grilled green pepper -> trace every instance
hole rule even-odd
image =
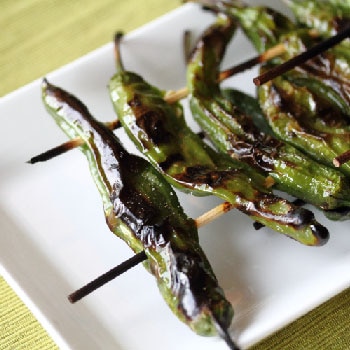
[[[223,13],[231,16],[237,21],[244,32],[260,53],[265,51],[273,45],[269,44],[273,42],[278,43],[280,34],[286,32],[287,33],[295,28],[294,23],[283,15],[273,9],[262,6],[247,6],[243,1],[237,0],[191,0],[188,2],[195,2],[205,6],[213,11],[217,13]]]
[[[328,231],[316,221],[312,212],[295,206],[291,203],[272,194],[264,185],[265,179],[252,181],[240,168],[234,168],[235,163],[206,146],[202,139],[187,126],[184,119],[182,109],[179,104],[169,105],[164,100],[164,92],[149,84],[140,76],[132,72],[125,71],[119,58],[117,64],[117,72],[111,79],[109,85],[111,99],[118,118],[129,136],[138,148],[170,183],[182,190],[186,190],[196,195],[215,195],[230,203],[235,207],[247,214],[254,220],[275,230],[283,233],[307,245],[323,244],[328,238]]]
[[[335,54],[339,48],[339,46],[319,56],[263,85],[258,88],[259,101],[270,125],[276,134],[282,139],[326,165],[333,167],[333,159],[349,149],[350,141],[350,120],[348,96],[349,78],[349,60],[345,65],[344,56],[336,58]],[[306,32],[293,31],[289,33],[282,33],[278,39],[286,43],[287,53],[282,57],[282,61],[273,61],[261,67],[263,72],[305,50],[313,44],[312,36],[308,36]],[[350,175],[350,163],[345,163],[339,169],[348,176]],[[276,42],[270,42],[261,38],[266,43],[273,46]]]
[[[258,98],[263,111],[273,131],[278,137],[316,160],[328,166],[333,167],[333,159],[349,149],[350,136],[349,132],[350,122],[348,112],[349,107],[347,103],[338,91],[348,86],[347,69],[342,74],[340,66],[330,73],[327,78],[338,82],[339,90],[332,90],[323,82],[325,71],[314,69],[311,67],[332,67],[332,62],[327,56],[339,49],[338,45],[329,53],[321,55],[263,85],[258,88]],[[211,0],[202,0],[201,3],[211,3],[215,11],[224,11],[232,16],[237,20],[248,37],[259,52],[267,49],[281,42],[285,43],[286,53],[270,61],[262,66],[261,72],[265,72],[275,66],[282,63],[316,43],[314,36],[308,30],[300,29],[288,18],[271,9],[264,7],[237,6],[235,2],[227,2]],[[350,163],[345,163],[338,169],[350,177]],[[256,28],[262,28],[258,30],[259,35],[256,34]],[[313,69],[313,75],[308,73]],[[319,78],[314,78],[319,73]]]
[[[293,73],[297,77],[293,79],[293,83],[305,86],[311,91],[318,96],[327,98],[330,103],[341,112],[350,117],[350,40],[344,40],[339,44],[325,52],[316,59],[306,62]],[[329,0],[319,1],[309,1],[288,0],[287,3],[294,12],[298,25],[310,29],[316,30],[322,38],[326,38],[337,33],[345,27],[350,25],[350,1]]]
[[[350,1],[348,0],[284,0],[292,10],[299,26],[304,26],[308,28],[317,30],[322,36],[330,36],[334,34],[350,20]]]
[[[207,5],[215,11],[223,11],[236,19],[249,39],[260,53],[280,42],[285,42],[288,49],[282,60],[274,59],[275,64],[279,64],[306,49],[321,39],[337,32],[350,24],[350,5],[348,1],[342,2],[338,0],[308,1],[288,0],[287,4],[291,7],[297,19],[297,25],[285,16],[268,7],[260,6],[250,7],[234,1],[229,2],[218,0],[198,0],[196,1]],[[350,101],[349,85],[350,73],[350,41],[344,41],[317,58],[309,61],[287,76],[299,85],[303,85],[320,98],[325,99],[343,113],[349,116],[350,109],[349,105]]]
[[[336,170],[322,165],[305,155],[294,147],[279,140],[273,136],[262,133],[255,125],[252,118],[248,115],[243,113],[226,98],[220,89],[218,82],[219,72],[219,67],[227,45],[230,41],[231,25],[232,20],[228,17],[221,15],[218,19],[202,36],[194,50],[188,65],[188,87],[191,94],[190,101],[191,110],[195,119],[217,148],[221,151],[242,162],[249,172],[256,171],[265,176],[269,176],[273,179],[274,187],[323,209],[334,209],[350,205],[350,185],[348,179],[341,173]]]
[[[144,250],[147,256],[145,266],[156,278],[160,292],[176,316],[200,335],[211,335],[227,330],[231,322],[233,311],[230,303],[226,300],[208,261],[199,245],[197,229],[194,221],[186,216],[172,188],[156,170],[145,160],[126,151],[112,131],[92,117],[85,105],[75,97],[45,80],[42,85],[42,94],[45,107],[62,130],[72,139],[80,138],[85,142],[80,148],[87,158],[92,176],[101,195],[107,224],[112,232],[127,243],[136,254]],[[234,344],[230,348],[235,349]]]

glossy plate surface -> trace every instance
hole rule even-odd
[[[25,163],[30,157],[67,140],[42,107],[40,93],[40,80],[35,82],[3,98],[0,104],[1,129],[0,168],[0,253],[1,271],[62,349],[149,349],[218,350],[227,348],[219,339],[198,337],[173,316],[161,298],[153,278],[140,265],[75,305],[68,304],[67,295],[87,282],[131,256],[131,252],[122,241],[113,236],[105,225],[100,198],[90,177],[86,161],[80,152],[76,150],[43,164],[31,165]],[[244,347],[255,343],[350,285],[348,269],[350,262],[349,222],[330,222],[318,214],[319,220],[329,228],[331,235],[329,243],[323,248],[305,247],[267,229],[255,231],[250,220],[240,213],[235,211],[200,230],[200,239],[219,280],[236,311],[232,329],[232,336]],[[176,89],[185,85],[185,67],[182,51],[182,37],[184,29],[191,29],[196,37],[214,18],[195,5],[189,4],[126,36],[122,46],[122,52],[126,68],[141,74],[152,83],[164,89]],[[51,82],[64,88],[81,98],[97,118],[106,121],[115,119],[106,85],[114,72],[113,45],[109,44],[47,76]],[[238,33],[228,50],[225,65],[228,66],[254,56],[254,51],[242,35]],[[188,214],[194,218],[220,202],[212,198],[198,198],[181,194],[180,198]],[[230,80],[227,84],[254,94],[252,79],[258,72],[254,69]],[[122,131],[117,131],[126,146],[134,150]],[[282,8],[279,1],[268,2]]]

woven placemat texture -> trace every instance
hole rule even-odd
[[[83,1],[73,0],[18,0],[0,0],[0,25],[1,29],[0,44],[0,69],[1,73],[0,96],[9,92],[85,54],[110,41],[114,32],[121,29],[127,32],[179,6],[180,1],[172,0],[149,0],[142,2],[134,0],[87,0]],[[331,349],[338,350],[350,349],[350,290],[346,290],[332,299],[255,346],[250,350],[268,350]],[[0,350],[28,349],[33,350],[49,350],[57,348],[49,336],[6,282],[0,276]]]
[[[61,66],[111,41],[115,31],[122,30],[126,33],[178,7],[181,2],[176,0],[148,0],[143,2],[134,0],[86,0],[82,1],[74,0],[21,0],[17,1],[7,0],[0,0],[0,23],[1,27],[0,46],[0,69],[1,73],[0,96],[36,79]]]
[[[38,322],[19,298],[5,281],[4,279],[0,277],[0,350],[38,349],[49,350],[54,350],[58,348]]]

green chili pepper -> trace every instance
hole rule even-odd
[[[190,2],[196,2],[205,6],[217,13],[224,13],[231,16],[238,21],[242,29],[250,40],[260,53],[264,52],[270,47],[279,42],[279,36],[281,33],[288,32],[292,29],[294,29],[294,23],[286,17],[275,10],[262,6],[247,6],[243,1],[237,0],[226,1],[224,0],[193,0]]]
[[[348,150],[350,143],[350,128],[347,117],[345,118],[331,107],[327,102],[315,97],[306,87],[296,86],[283,77],[279,77],[259,88],[259,100],[262,107],[274,132],[282,138],[296,147],[307,153],[316,160],[332,167],[334,158]],[[350,177],[350,164],[345,163],[339,169]]]
[[[222,152],[228,154],[233,158],[241,160],[250,173],[256,171],[265,176],[269,176],[274,180],[275,188],[283,191],[323,209],[333,209],[350,205],[350,188],[348,179],[341,173],[314,161],[292,146],[280,141],[272,136],[262,133],[255,125],[252,118],[242,113],[223,95],[218,84],[219,68],[226,46],[230,40],[230,18],[220,15],[217,20],[202,36],[194,50],[188,65],[188,87],[191,94],[190,101],[191,110],[195,119],[217,148]],[[207,72],[211,72],[210,76]]]
[[[262,111],[257,98],[247,94],[240,90],[226,87],[221,90],[224,97],[230,101],[240,114],[247,116],[249,118],[251,117],[252,121],[257,128],[263,133],[270,136],[275,136],[273,131],[267,121]]]
[[[288,4],[294,12],[301,27],[292,22],[288,17],[270,8],[262,6],[247,6],[234,1],[228,2],[220,0],[196,0],[210,7],[215,11],[222,11],[234,17],[257,50],[261,53],[281,42],[285,43],[287,50],[286,54],[273,60],[274,64],[279,64],[289,59],[312,45],[321,38],[334,33],[345,26],[350,24],[350,6],[349,1],[342,2],[342,6],[338,6],[339,0],[309,1],[287,0]],[[345,41],[315,59],[309,61],[287,76],[295,82],[306,87],[312,92],[321,98],[325,99],[341,112],[348,116],[350,115],[350,82],[350,41]],[[318,34],[315,40],[314,33],[310,33],[309,29],[316,29]],[[333,30],[325,30],[329,27]]]
[[[319,96],[323,96],[344,114],[350,117],[350,41],[346,40],[324,53],[316,59],[311,60],[299,67],[298,72],[294,71],[297,78],[293,79],[293,83],[307,87],[310,91]],[[299,25],[315,30],[324,38],[328,37],[335,34],[345,27],[350,25],[350,1],[327,0],[321,1],[309,1],[288,0],[287,3],[293,11]]]
[[[270,82],[259,87],[258,91],[259,101],[269,123],[277,136],[317,160],[333,168],[333,159],[348,150],[350,142],[349,103],[349,96],[348,91],[350,72],[349,60],[345,65],[344,56],[338,60],[333,54],[339,49],[339,45],[333,49],[284,74]],[[278,60],[273,60],[262,67],[263,72],[305,50],[313,43],[312,36],[308,36],[306,31],[292,31],[288,33],[278,30],[276,25],[275,37],[284,42],[287,49],[287,53]],[[267,36],[260,39],[267,47],[277,44]],[[348,176],[350,175],[350,163],[341,165],[340,170]]]
[[[171,187],[158,172],[145,160],[126,151],[112,131],[92,117],[85,105],[76,98],[63,90],[50,84],[45,80],[42,86],[42,93],[45,106],[60,128],[72,139],[79,137],[85,142],[80,148],[88,160],[92,176],[101,195],[107,223],[111,231],[127,243],[134,252],[146,251],[147,259],[144,265],[156,278],[160,292],[175,315],[200,335],[212,335],[228,329],[233,315],[231,304],[226,300],[208,261],[199,245],[197,229],[194,221],[186,216]],[[233,342],[231,348],[235,349]]]
[[[125,71],[118,58],[118,71],[111,79],[109,85],[111,99],[118,118],[129,136],[136,146],[167,179],[171,183],[180,189],[189,191],[196,195],[216,195],[248,215],[254,220],[275,230],[283,233],[305,244],[312,245],[321,244],[327,240],[328,234],[323,226],[316,222],[312,213],[274,195],[264,187],[264,179],[258,183],[258,178],[254,182],[239,168],[232,169],[235,163],[206,146],[204,142],[186,125],[183,115],[182,109],[179,104],[169,105],[163,100],[164,92],[149,84],[135,73]]]
[[[258,92],[259,102],[268,121],[275,134],[281,139],[318,161],[333,168],[333,159],[347,151],[350,143],[349,124],[349,105],[346,99],[349,82],[347,67],[342,73],[341,60],[336,64],[326,55],[331,55],[338,50],[345,52],[337,46],[325,54],[321,55],[269,82],[259,87]],[[238,20],[243,30],[256,48],[260,52],[282,42],[286,45],[286,53],[263,65],[262,73],[279,64],[304,51],[315,42],[314,36],[304,29],[299,29],[286,17],[269,8],[261,7],[236,6],[235,2],[214,1],[213,10],[218,11],[224,11]],[[348,176],[350,175],[350,163],[345,163],[339,169]],[[258,31],[259,35],[254,32],[256,27],[266,29]],[[325,67],[333,67],[328,75]],[[330,85],[324,82],[325,75],[327,80],[331,81]],[[204,0],[200,3],[213,2],[209,0]],[[310,76],[312,80],[306,81]]]
[[[341,27],[350,19],[350,1],[348,0],[285,0],[285,2],[292,10],[299,25],[309,28],[316,29],[321,34],[327,36],[334,35],[338,30]]]

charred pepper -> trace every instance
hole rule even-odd
[[[320,34],[327,37],[333,35],[341,29],[346,24],[347,24],[350,18],[350,0],[285,0],[283,1],[292,9],[299,27],[305,27],[316,30]]]
[[[324,96],[334,107],[350,118],[350,40],[344,40],[339,44],[323,53],[323,55],[302,65],[298,70],[293,73],[297,76],[293,82],[306,87],[320,97]],[[350,1],[331,0],[317,1],[310,0],[306,1],[288,0],[287,3],[293,11],[297,22],[298,27],[309,29],[315,31],[320,38],[327,38],[338,33],[346,27],[350,25]]]
[[[214,195],[221,198],[248,215],[254,220],[275,230],[285,234],[307,245],[323,244],[328,238],[328,231],[316,221],[312,212],[294,205],[286,200],[273,195],[265,186],[263,177],[259,184],[257,178],[254,182],[239,167],[233,168],[234,163],[205,145],[202,139],[189,128],[185,122],[180,104],[167,104],[164,100],[164,92],[146,82],[143,78],[136,73],[125,71],[118,55],[117,66],[118,71],[111,79],[109,85],[111,99],[118,118],[129,136],[138,148],[170,183],[182,190],[189,191],[196,195]]]
[[[265,176],[272,178],[271,184],[275,188],[283,191],[323,209],[334,209],[350,205],[350,188],[348,179],[341,173],[334,169],[321,165],[290,145],[268,134],[261,132],[254,123],[253,118],[243,112],[228,100],[220,88],[218,81],[220,64],[225,52],[226,47],[231,38],[232,28],[232,19],[224,15],[219,15],[217,21],[208,28],[196,45],[188,65],[188,87],[191,94],[190,99],[191,110],[195,119],[217,148],[219,150],[242,162],[249,173],[256,171]]]
[[[200,335],[213,335],[227,330],[230,325],[233,313],[230,303],[226,300],[208,261],[199,245],[197,229],[193,220],[188,218],[183,211],[172,188],[156,170],[145,160],[126,151],[111,130],[91,116],[86,106],[74,96],[44,80],[42,87],[42,94],[45,107],[62,130],[72,139],[81,138],[84,142],[80,147],[87,158],[92,176],[101,195],[107,224],[112,232],[128,244],[133,251],[137,253],[144,250],[148,258],[144,265],[156,278],[161,294],[175,315]]]
[[[338,84],[347,87],[340,81],[348,81],[347,70],[343,73],[337,68],[329,74],[325,71],[327,67],[332,67],[332,62],[327,55],[332,54],[327,52],[288,72],[258,87],[258,98],[263,111],[273,131],[279,138],[292,145],[316,160],[328,166],[333,167],[333,159],[347,151],[350,143],[350,120],[347,110],[349,106],[335,89],[330,89],[323,81],[325,76],[330,79],[332,75],[337,74]],[[274,10],[263,6],[249,7],[233,1],[229,2],[204,0],[200,3],[211,3],[215,11],[224,11],[234,17],[239,23],[245,33],[259,52],[277,44],[283,42],[286,48],[286,53],[270,61],[262,66],[261,72],[265,72],[273,67],[282,63],[313,45],[317,39],[309,29],[299,28],[290,19]],[[339,169],[349,177],[350,173],[350,163],[345,163]],[[313,67],[313,75],[308,73],[309,67]],[[333,53],[339,49],[339,45],[332,50]],[[321,79],[314,79],[317,73]]]

